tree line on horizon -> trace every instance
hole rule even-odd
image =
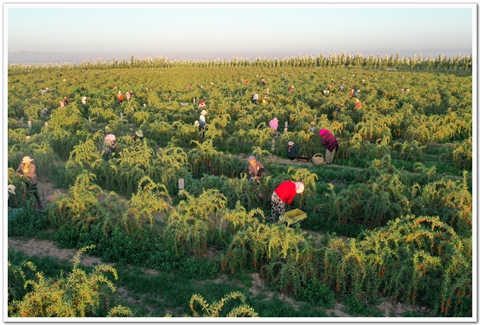
[[[366,56],[360,53],[353,55],[343,52],[326,55],[322,53],[316,56],[310,55],[300,56],[302,55],[280,58],[262,58],[258,56],[254,59],[234,57],[230,59],[199,60],[187,59],[178,59],[172,60],[167,57],[160,56],[153,58],[139,59],[132,54],[129,63],[125,58],[120,61],[116,59],[105,61],[99,60],[95,62],[67,63],[17,64],[10,64],[8,69],[31,69],[35,68],[62,69],[86,69],[93,68],[97,69],[112,68],[160,68],[183,67],[274,67],[327,68],[352,68],[406,70],[444,70],[471,71],[473,59],[472,55],[450,57],[440,54],[435,57],[429,56],[425,58],[421,54],[410,57],[405,56],[401,57],[398,53],[381,57],[380,54]]]

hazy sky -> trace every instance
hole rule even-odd
[[[189,58],[210,54],[217,57],[274,56],[340,53],[344,52],[369,54],[399,52],[401,56],[413,53],[428,55],[430,50],[441,51],[448,56],[447,49],[461,55],[471,55],[475,36],[473,28],[476,24],[475,5],[428,5],[420,6],[400,4],[395,6],[386,4],[312,5],[291,4],[282,6],[271,4],[262,5],[204,4],[172,5],[95,5],[91,4],[29,5],[5,4],[6,45],[9,52],[31,51],[40,52],[113,53],[170,55],[174,53]]]

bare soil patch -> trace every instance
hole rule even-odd
[[[77,253],[77,249],[67,249],[59,248],[51,241],[34,239],[34,238],[27,240],[11,238],[9,236],[8,241],[8,245],[13,248],[22,252],[27,256],[48,257],[52,257],[56,258],[60,261],[67,261],[73,264],[74,262],[74,258]],[[104,264],[105,265],[114,265],[111,263],[103,263],[100,258],[84,254],[80,255],[80,264],[86,267],[93,267]]]

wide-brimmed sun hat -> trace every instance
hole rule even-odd
[[[138,130],[135,132],[136,136],[141,137],[143,137],[143,133],[142,130]]]
[[[8,192],[10,192],[12,194],[16,194],[15,191],[16,187],[12,184],[11,184],[9,185],[8,186]]]
[[[294,142],[293,141],[289,141],[288,144],[288,146],[293,146],[294,144]]]
[[[194,123],[195,126],[199,126],[199,124],[200,124],[198,120],[197,119]]]
[[[22,163],[25,163],[34,161],[34,159],[32,159],[28,156],[25,156],[24,158],[23,156]]]
[[[206,110],[202,110],[201,113],[201,115],[206,115],[207,114]]]
[[[251,155],[252,156],[249,156],[247,160],[250,161],[256,160],[255,156]]]
[[[294,182],[295,184],[296,189],[296,193],[299,194],[303,192],[304,191],[304,187],[303,183],[299,182]]]

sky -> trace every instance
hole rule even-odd
[[[446,56],[471,55],[476,46],[476,4],[451,5],[431,4],[422,5],[390,4],[370,4],[352,3],[347,5],[323,4],[270,4],[256,5],[220,3],[212,4],[199,3],[162,5],[158,4],[135,5],[101,4],[32,4],[24,5],[6,3],[4,7],[4,47],[10,53],[26,51],[31,52],[96,53],[123,53],[128,57],[146,55],[193,59],[245,57],[277,57],[339,53],[386,54],[399,53],[401,57],[422,54],[436,56],[441,53]]]

